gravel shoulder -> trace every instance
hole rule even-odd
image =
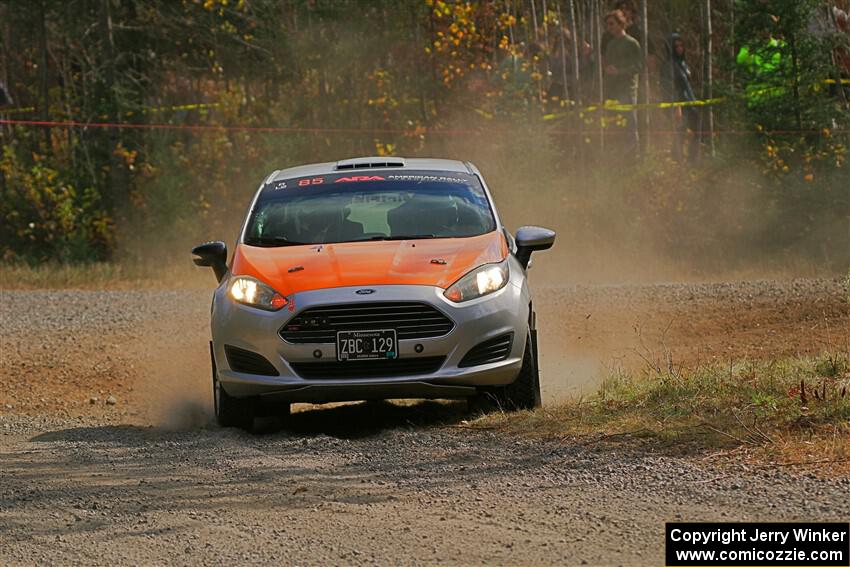
[[[295,431],[256,436],[213,429],[173,432],[134,426],[74,426],[33,435],[0,437],[0,561],[5,565],[56,564],[104,565],[335,564],[662,564],[664,520],[845,520],[850,504],[850,479],[835,481],[791,477],[781,471],[715,467],[692,459],[654,456],[631,446],[508,439],[496,432],[469,430],[457,421],[463,411],[452,405],[427,403],[405,408],[369,404],[313,410],[296,415]]]
[[[252,435],[210,426],[207,342],[209,294],[205,292],[0,291],[0,565],[139,565],[298,564],[663,564],[663,522],[673,520],[848,520],[850,479],[826,480],[779,469],[717,464],[711,455],[664,456],[634,445],[586,439],[530,440],[470,426],[464,404],[428,402],[301,407],[285,431],[269,422],[266,434]],[[667,347],[681,365],[737,357],[765,358],[848,347],[850,324],[846,283],[829,279],[721,284],[540,288],[536,295],[543,328],[544,388],[549,403],[592,387],[598,370],[613,360],[628,366]]]

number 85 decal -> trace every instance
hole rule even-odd
[[[298,186],[302,187],[306,186],[315,185],[319,185],[324,183],[323,177],[316,177],[318,178],[306,179],[302,179],[298,181]]]

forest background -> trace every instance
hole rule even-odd
[[[849,37],[829,25],[832,5],[847,10],[845,0],[649,0],[646,4],[647,57],[641,102],[665,102],[659,73],[667,59],[666,38],[675,30],[684,37],[698,97],[715,103],[696,107],[701,114],[700,159],[681,163],[670,156],[678,139],[671,109],[641,107],[641,154],[630,160],[612,149],[623,130],[616,113],[601,111],[597,59],[602,16],[612,5],[600,0],[503,0],[456,2],[437,0],[42,0],[38,2],[0,1],[2,76],[9,100],[0,110],[0,262],[11,264],[111,262],[151,269],[173,262],[188,263],[188,248],[208,238],[233,241],[251,195],[269,172],[296,164],[365,155],[435,156],[471,160],[484,172],[510,229],[528,223],[559,230],[558,261],[541,266],[544,276],[611,281],[744,274],[846,274],[850,260],[850,175],[847,164],[850,116],[838,58]],[[758,69],[735,62],[742,45],[775,64]]]

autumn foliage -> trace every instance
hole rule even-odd
[[[4,124],[0,168],[0,257],[14,262],[80,261],[144,255],[154,234],[164,253],[185,254],[185,246],[203,237],[230,237],[251,193],[269,171],[300,163],[374,154],[450,156],[474,161],[485,171],[513,219],[568,226],[572,237],[592,249],[600,232],[624,241],[615,247],[650,246],[675,259],[702,254],[722,263],[746,241],[748,254],[735,256],[740,264],[764,257],[775,263],[799,254],[832,269],[846,269],[850,256],[846,243],[850,198],[847,193],[848,109],[840,88],[823,86],[826,79],[838,79],[830,53],[844,39],[833,34],[811,35],[809,23],[824,3],[781,0],[776,10],[756,0],[715,0],[715,93],[726,101],[712,107],[716,126],[714,158],[705,137],[699,162],[680,165],[669,158],[673,137],[669,110],[647,110],[650,126],[641,133],[648,142],[637,160],[624,159],[612,150],[623,120],[619,114],[601,111],[596,76],[594,0],[372,0],[184,0],[178,1],[44,0],[42,10],[23,2],[0,1],[6,86],[13,102],[2,109],[4,120],[75,122],[75,126]],[[697,89],[703,85],[699,3],[660,0],[648,3],[650,104],[663,100],[657,77],[665,59],[665,37],[676,29],[686,36]],[[787,63],[769,78],[782,88],[779,95],[756,105],[745,97],[749,83],[766,80],[735,64],[736,47],[756,44],[770,34],[783,40],[779,55]],[[721,201],[728,213],[721,227],[713,226]]]

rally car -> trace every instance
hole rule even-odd
[[[219,425],[249,427],[260,408],[275,407],[288,411],[290,403],[403,398],[490,398],[506,409],[536,408],[540,403],[535,317],[526,273],[533,251],[551,248],[556,235],[552,230],[526,226],[513,235],[502,225],[482,175],[472,163],[451,160],[369,157],[301,166],[273,172],[263,182],[253,197],[228,266],[226,244],[217,240],[193,248],[195,264],[212,267],[219,284],[213,295],[210,345],[215,414]]]

